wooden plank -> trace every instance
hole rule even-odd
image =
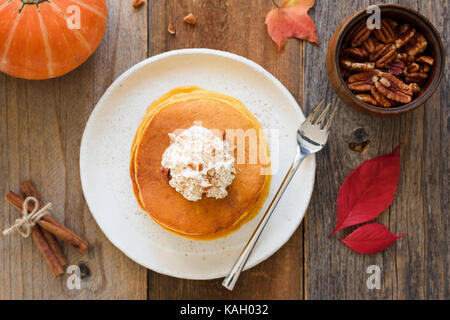
[[[79,149],[82,133],[89,115],[97,101],[112,81],[125,70],[146,57],[147,53],[147,10],[134,10],[130,3],[109,0],[109,18],[106,36],[97,52],[79,69],[59,79],[35,82],[14,79],[2,76],[0,93],[6,92],[5,108],[1,108],[1,147],[0,166],[3,176],[1,190],[3,194],[9,189],[18,190],[20,180],[32,178],[45,201],[51,201],[54,205],[56,218],[86,238],[91,243],[86,255],[81,255],[71,248],[63,247],[70,263],[80,265],[82,273],[81,290],[68,290],[66,285],[67,275],[55,280],[31,240],[12,236],[0,242],[3,257],[6,264],[0,271],[0,298],[51,299],[146,299],[146,271],[119,252],[106,238],[96,224],[85,203],[81,189],[79,174]],[[0,225],[5,226],[13,222],[18,214],[2,200],[1,207],[5,213],[0,216]]]
[[[448,20],[443,12],[448,8],[448,0],[440,1],[437,5],[421,1],[417,3],[417,9],[430,19],[440,33],[447,53],[446,65],[444,78],[439,89],[436,93],[424,107],[424,116],[422,124],[424,128],[423,147],[423,152],[420,159],[422,163],[421,182],[423,195],[424,233],[424,290],[423,294],[426,299],[449,299],[450,280],[448,276],[450,257],[448,249],[450,244],[449,233],[450,228],[448,216],[449,172],[449,132],[448,128],[449,114],[449,105],[448,101],[449,83],[447,78],[450,70],[448,61],[450,47],[448,39],[450,35]]]
[[[66,290],[66,276],[55,280],[32,241],[10,236],[1,239],[0,299],[76,299],[147,298],[154,299],[385,299],[448,299],[450,285],[447,271],[450,263],[448,231],[449,114],[448,101],[448,80],[444,80],[439,90],[425,106],[407,115],[390,119],[378,119],[363,115],[342,105],[328,84],[325,67],[327,45],[332,33],[344,18],[356,10],[372,3],[368,0],[351,0],[339,3],[339,10],[329,10],[336,7],[335,1],[318,0],[311,14],[317,25],[321,46],[317,47],[291,39],[282,53],[278,54],[265,29],[264,19],[272,4],[258,0],[243,1],[233,0],[212,2],[207,0],[153,0],[145,7],[135,11],[127,1],[109,0],[109,20],[107,34],[99,49],[89,61],[77,70],[60,79],[36,82],[13,79],[0,73],[0,194],[4,194],[10,189],[17,190],[19,181],[32,177],[45,200],[54,202],[56,218],[86,237],[92,243],[89,252],[81,257],[73,248],[63,247],[70,262],[81,265],[84,273],[81,291]],[[122,72],[145,57],[169,50],[190,47],[206,47],[230,51],[245,56],[262,65],[284,83],[308,113],[323,96],[340,107],[330,143],[317,158],[316,188],[304,224],[281,250],[267,261],[244,273],[236,289],[231,293],[222,288],[219,281],[188,281],[171,278],[147,271],[124,256],[106,239],[89,212],[82,195],[78,170],[78,151],[84,126],[96,102],[114,79]],[[377,220],[394,232],[408,234],[391,248],[377,255],[363,256],[353,252],[337,240],[352,231],[341,231],[331,239],[327,239],[336,221],[336,201],[338,189],[347,174],[365,160],[390,151],[401,142],[402,171],[396,202]],[[399,0],[401,4],[417,9],[432,20],[444,39],[450,38],[446,12],[448,0],[434,2]],[[368,290],[366,269],[370,265],[379,265],[382,270],[382,290]],[[5,227],[13,223],[18,214],[1,198],[0,226]],[[360,155],[349,150],[347,143],[370,139],[371,144],[366,154]],[[198,25],[193,27],[183,23],[182,18],[191,11],[198,17]],[[178,31],[176,36],[169,35],[166,28],[172,22]],[[445,44],[447,54],[450,49],[447,40]]]
[[[229,51],[247,57],[260,64],[284,83],[301,104],[303,95],[302,62],[302,42],[291,40],[281,54],[276,54],[276,46],[268,36],[264,22],[266,14],[272,9],[271,1],[252,0],[248,1],[233,0],[212,2],[207,0],[196,1],[192,0],[149,0],[150,38],[150,54],[152,55],[169,50],[182,48],[203,47]],[[258,266],[244,273],[232,294],[220,286],[220,280],[208,281],[189,281],[172,278],[149,272],[149,299],[256,299],[260,298],[271,299],[302,299],[302,279],[303,275],[302,262],[302,228],[300,228],[286,245],[275,255]],[[198,17],[198,24],[194,27],[183,23],[183,17],[191,12]],[[170,22],[176,27],[176,36],[171,35],[166,31]]]
[[[440,91],[424,107],[402,116],[389,119],[378,119],[355,112],[341,103],[328,84],[325,66],[326,46],[322,45],[319,50],[307,47],[305,58],[305,92],[309,93],[305,104],[309,109],[324,96],[341,109],[334,125],[332,138],[329,144],[317,158],[316,189],[305,221],[305,299],[405,299],[448,298],[446,271],[448,267],[448,222],[445,218],[448,195],[448,125],[447,85],[442,84]],[[408,235],[386,251],[372,256],[356,254],[336,239],[346,237],[352,230],[338,232],[332,239],[327,238],[336,223],[336,200],[339,187],[347,174],[365,160],[390,151],[399,143],[403,143],[401,150],[401,163],[402,169],[398,191],[393,205],[377,221],[388,226],[391,231]],[[321,40],[327,42],[340,23],[355,10],[369,6],[369,1],[354,0],[340,3],[339,10],[331,10],[335,1],[320,1],[312,15],[318,27]],[[440,13],[446,8],[444,1],[428,3],[404,0],[399,3],[419,10],[427,17],[436,17],[433,21],[442,32],[449,27]],[[366,284],[367,277],[366,270],[369,265],[379,265],[382,270],[382,290],[368,290]],[[371,139],[371,146],[365,154],[359,155],[348,149],[348,142]]]

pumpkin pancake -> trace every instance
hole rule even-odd
[[[257,214],[266,199],[270,185],[270,177],[267,173],[270,168],[266,138],[258,121],[245,107],[241,102],[228,96],[196,87],[184,87],[172,90],[157,100],[149,107],[145,116],[136,133],[133,143],[131,153],[130,173],[136,198],[139,204],[157,223],[176,234],[198,240],[212,239],[229,234]],[[238,159],[238,148],[245,154],[245,161],[235,161],[236,172],[233,182],[227,187],[228,195],[222,199],[204,197],[197,201],[190,201],[185,198],[170,185],[167,178],[161,171],[161,163],[164,152],[171,144],[169,134],[197,125],[200,121],[201,126],[212,131],[217,129],[226,132],[232,129],[246,131],[250,129],[256,132],[256,144],[246,142],[243,148],[238,143],[233,158]],[[226,138],[231,146],[236,145],[236,141],[232,134]],[[256,163],[250,160],[255,151],[258,156]],[[260,154],[259,149],[266,151]]]

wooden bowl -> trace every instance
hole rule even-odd
[[[438,87],[444,74],[445,60],[444,46],[438,32],[429,20],[419,13],[407,7],[393,4],[383,4],[379,6],[381,10],[381,16],[392,18],[397,21],[410,24],[412,26],[428,40],[428,46],[424,54],[434,58],[435,64],[430,71],[428,80],[422,87],[421,92],[416,95],[414,100],[407,104],[398,107],[390,108],[377,107],[360,101],[347,87],[341,74],[339,62],[339,54],[346,35],[356,24],[370,16],[365,9],[357,12],[345,20],[333,35],[328,47],[327,58],[327,71],[330,82],[337,95],[348,105],[358,110],[372,115],[385,116],[390,116],[400,114],[414,109],[425,103],[433,94]]]

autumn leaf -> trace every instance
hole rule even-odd
[[[397,189],[400,169],[399,146],[392,153],[374,158],[365,162],[353,171],[344,181],[339,191],[337,203],[337,223],[335,229],[331,235],[344,228],[369,221],[375,218],[390,206],[394,199],[394,195]]]
[[[360,253],[367,254],[373,254],[381,251],[389,247],[399,238],[405,235],[396,235],[389,231],[386,227],[376,223],[364,225],[357,229],[352,233],[344,239],[340,240],[354,250]]]
[[[319,44],[318,38],[315,25],[312,19],[309,17],[308,12],[314,5],[315,0],[284,0],[281,6],[270,11],[266,18],[266,22],[269,34],[278,47],[278,53],[284,47],[285,43],[288,38],[296,38]]]

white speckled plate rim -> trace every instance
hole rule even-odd
[[[297,127],[304,119],[303,113],[292,95],[277,79],[256,63],[235,54],[209,49],[182,49],[168,52],[154,56],[137,64],[117,78],[100,99],[87,122],[80,148],[80,172],[82,187],[88,207],[99,226],[111,242],[131,259],[143,266],[159,273],[186,279],[212,279],[224,276],[236,259],[261,217],[262,213],[278,187],[294,156],[296,143],[295,135]],[[271,145],[271,154],[279,154],[278,159],[271,159],[279,169],[273,176],[269,197],[259,215],[230,236],[212,241],[202,242],[181,238],[161,228],[139,208],[133,194],[128,170],[131,144],[137,128],[149,104],[164,93],[176,87],[186,85],[195,85],[230,95],[242,101],[259,120],[270,137],[272,128],[278,130],[274,137],[278,136],[279,146]],[[305,160],[288,188],[277,209],[267,226],[248,262],[246,269],[254,266],[271,256],[287,242],[301,222],[308,206],[313,189],[316,165],[314,155]]]

